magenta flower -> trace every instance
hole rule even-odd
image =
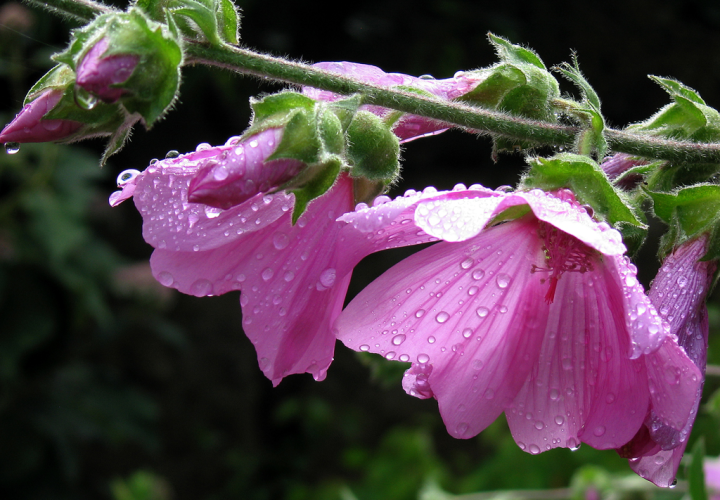
[[[139,55],[115,55],[103,57],[108,47],[109,39],[103,36],[87,53],[78,66],[76,81],[78,85],[107,103],[114,103],[126,92],[124,89],[112,86],[128,81],[139,61]]]
[[[619,178],[627,171],[637,166],[646,165],[650,162],[642,158],[623,153],[618,153],[610,157],[605,158],[600,166],[611,181],[614,181]],[[626,190],[630,190],[636,187],[642,180],[642,175],[636,174],[627,176],[619,181],[619,187]]]
[[[276,385],[288,374],[309,372],[318,380],[322,380],[333,357],[335,338],[330,326],[341,312],[352,268],[367,254],[383,249],[436,240],[411,225],[412,211],[405,213],[397,203],[387,210],[381,208],[387,197],[376,199],[376,210],[383,213],[389,226],[377,227],[370,236],[360,232],[353,226],[335,220],[353,208],[353,180],[342,174],[330,191],[310,203],[295,225],[291,224],[294,196],[279,192],[271,195],[261,192],[238,204],[236,194],[215,178],[214,192],[205,181],[220,164],[232,171],[233,155],[244,167],[245,177],[228,173],[227,184],[242,186],[243,181],[252,180],[255,186],[262,185],[262,169],[257,165],[273,151],[270,141],[278,142],[277,131],[271,129],[239,143],[234,137],[223,147],[199,147],[197,152],[151,164],[144,172],[126,171],[118,179],[121,189],[110,197],[113,206],[132,196],[143,218],[143,236],[155,249],[151,259],[152,273],[161,284],[195,296],[217,295],[240,289],[244,331],[256,347],[261,370]],[[194,192],[201,192],[212,204],[197,203],[189,193],[191,186],[203,186]],[[224,211],[215,205],[230,207]],[[377,221],[367,221],[371,227]]]
[[[566,190],[555,195],[537,191],[508,193],[491,191],[481,187],[462,188],[405,204],[404,210],[414,209],[414,226],[443,241],[402,261],[362,291],[346,308],[335,323],[337,337],[352,349],[382,354],[385,358],[413,363],[402,381],[406,392],[420,398],[435,397],[449,433],[461,439],[477,435],[504,411],[514,438],[522,449],[534,454],[557,447],[576,448],[583,442],[600,449],[615,448],[631,439],[643,423],[650,402],[658,415],[676,429],[682,429],[691,413],[701,373],[678,345],[670,341],[669,330],[638,283],[634,266],[624,256],[625,249],[619,233],[603,223],[596,223]],[[645,356],[654,354],[665,368],[677,370],[678,379],[670,381],[646,367]],[[510,207],[530,209],[523,217],[485,228],[494,217]],[[340,217],[351,224],[380,217],[373,208]],[[383,205],[387,211],[397,201]]]
[[[453,78],[437,80],[433,78],[422,78],[396,73],[387,73],[375,66],[349,62],[321,62],[313,66],[329,72],[351,77],[361,82],[388,87],[410,87],[424,91],[443,100],[453,100],[471,91],[486,78],[476,73],[458,72]],[[405,114],[392,130],[402,143],[430,135],[438,134],[449,129],[451,125],[421,116]],[[345,97],[334,93],[305,86],[303,93],[314,99],[322,101],[335,101]],[[377,106],[364,106],[361,108],[383,117],[394,111]]]
[[[678,343],[698,368],[700,382],[695,393],[685,395],[693,403],[691,416],[682,427],[669,426],[656,411],[654,405],[649,408],[644,425],[633,439],[617,452],[629,459],[631,468],[641,476],[662,487],[673,484],[701,399],[705,369],[709,326],[705,298],[710,288],[715,266],[714,262],[700,261],[707,251],[707,236],[702,236],[683,244],[666,258],[649,292],[650,299],[664,319],[669,323],[672,333],[677,336]],[[663,366],[659,359],[649,358],[648,370],[654,369],[675,385],[679,384],[681,376],[676,367]]]
[[[43,119],[47,114],[56,106],[63,96],[64,92],[62,89],[51,89],[44,92],[31,102],[25,105],[12,121],[0,133],[0,143],[13,142],[22,143],[56,141],[64,139],[76,132],[83,124],[77,121],[61,119]]]

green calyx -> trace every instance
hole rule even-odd
[[[571,190],[581,204],[588,205],[593,209],[595,217],[612,225],[623,233],[623,238],[630,254],[638,250],[644,240],[647,230],[640,207],[641,199],[630,197],[615,188],[597,163],[587,156],[565,153],[548,158],[536,158],[528,160],[530,167],[519,184],[521,189],[539,189],[550,191],[566,188]]]
[[[358,95],[334,102],[318,102],[300,93],[286,91],[256,100],[250,100],[254,115],[251,125],[243,137],[247,137],[271,128],[283,128],[283,134],[280,143],[268,160],[293,159],[301,161],[307,165],[297,176],[279,188],[295,193],[296,202],[293,217],[293,223],[300,217],[310,202],[330,189],[341,172],[348,171],[355,179],[366,179],[359,195],[364,198],[370,193],[378,193],[397,178],[399,171],[399,142],[386,123],[374,114],[358,110],[362,102]]]
[[[673,98],[673,103],[667,105],[662,108],[654,115],[645,121],[629,126],[627,130],[671,139],[686,140],[697,142],[715,142],[720,141],[720,115],[718,111],[706,105],[704,101],[696,91],[673,79],[650,76],[652,80],[659,84]]]
[[[488,33],[489,41],[496,49],[500,62],[493,66],[478,71],[485,78],[475,89],[459,98],[460,101],[489,109],[506,112],[512,115],[550,122],[557,122],[553,108],[553,103],[560,95],[558,82],[548,70],[540,58],[534,51],[511,43],[503,38]],[[519,141],[498,137],[495,141],[495,150],[509,150],[526,148],[535,145],[528,142]]]

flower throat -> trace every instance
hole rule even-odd
[[[545,258],[545,268],[532,264],[531,273],[540,272],[546,272],[550,273],[547,279],[550,283],[545,299],[548,304],[553,302],[558,281],[565,272],[578,272],[583,273],[593,269],[592,259],[595,253],[592,249],[574,237],[542,221],[538,225],[538,235],[543,241],[543,250]],[[541,283],[545,282],[546,278],[542,278]]]

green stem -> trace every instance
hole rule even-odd
[[[392,89],[359,82],[350,78],[331,73],[303,64],[227,45],[213,47],[189,41],[186,45],[186,64],[204,64],[223,68],[237,72],[297,85],[308,86],[344,95],[362,94],[366,104],[371,104],[438,120],[479,133],[499,135],[523,142],[572,148],[580,128],[532,120],[477,108],[456,102],[441,101],[396,89]],[[604,133],[611,150],[645,157],[692,163],[720,163],[720,144],[714,143],[707,144],[668,140],[607,128]],[[27,0],[49,10],[85,21],[92,19],[97,13],[110,12],[111,8],[91,0]]]
[[[118,11],[114,8],[91,0],[49,0],[45,1],[37,0],[27,0],[28,3],[45,9],[53,13],[64,17],[68,17],[83,22],[88,22],[99,14]]]

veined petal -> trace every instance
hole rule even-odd
[[[529,272],[533,264],[541,263],[543,259],[535,218],[493,227],[472,240],[460,243],[439,243],[404,260],[367,287],[351,302],[336,323],[337,337],[352,349],[379,353],[389,359],[415,362],[404,383],[407,391],[422,397],[432,394],[438,399],[441,413],[449,432],[456,437],[468,438],[477,434],[493,421],[511,401],[526,379],[531,365],[528,361],[537,356],[545,324],[547,307],[543,300],[545,286]]]
[[[350,277],[351,267],[339,267],[336,246],[341,224],[334,221],[338,213],[350,209],[352,198],[352,180],[343,176],[328,194],[315,200],[295,226],[291,226],[289,213],[259,231],[210,250],[194,252],[176,252],[156,250],[151,259],[153,274],[162,284],[176,288],[185,293],[200,296],[240,289],[244,330],[256,348],[260,366],[267,377],[277,385],[285,375],[309,372],[318,380],[323,379],[333,356],[335,338],[330,327],[341,310]]]
[[[521,448],[532,453],[537,453],[557,447],[577,448],[582,440],[596,448],[614,448],[632,438],[643,422],[647,409],[647,379],[643,362],[630,360],[625,355],[629,342],[622,311],[621,292],[598,258],[593,270],[583,273],[565,273],[558,283],[554,301],[549,306],[549,317],[540,353],[526,382],[506,414],[514,438]]]
[[[675,478],[688,441],[685,441],[675,448],[671,450],[660,450],[651,455],[638,458],[630,459],[629,464],[632,470],[642,477],[650,481],[660,487],[669,487],[676,484]]]
[[[643,354],[650,354],[658,349],[670,333],[669,326],[661,318],[645,293],[642,286],[637,279],[635,266],[631,264],[626,257],[614,256],[609,256],[604,259],[612,275],[623,291],[622,295],[627,329],[630,333],[631,341],[629,354],[632,359],[636,359]]]

